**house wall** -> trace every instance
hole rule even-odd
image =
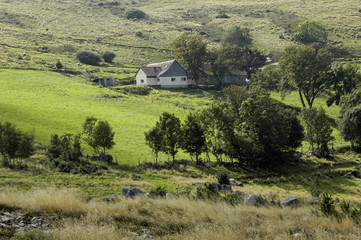
[[[140,69],[136,75],[136,85],[147,85],[147,77],[145,73]]]
[[[188,83],[187,78],[186,76],[174,76],[170,77],[160,77],[160,82],[159,82],[162,88],[186,88],[188,87]],[[172,79],[173,78],[176,80],[172,81]],[[185,80],[181,80],[184,79],[185,77]]]

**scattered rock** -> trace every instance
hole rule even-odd
[[[244,184],[240,183],[236,186],[243,187],[243,185]]]
[[[25,216],[23,213],[16,211],[18,212],[6,212],[2,214],[0,214],[0,229],[3,229],[7,228],[12,229],[16,231],[22,231],[36,228],[45,229],[49,228],[50,227],[50,223],[55,220],[55,217],[51,218],[44,218],[41,216],[37,216],[33,217],[29,216]]]
[[[77,66],[82,66],[82,64],[80,63],[76,63]]]
[[[120,197],[121,197],[121,195],[115,194],[110,194],[110,195],[106,197],[107,202],[108,201],[112,201]]]
[[[283,206],[298,206],[300,204],[300,200],[298,198],[292,197],[288,197],[286,198],[279,203]]]
[[[292,235],[295,237],[302,237],[304,235],[301,233],[296,233]]]
[[[127,197],[134,198],[136,196],[145,194],[143,192],[143,191],[138,188],[129,186],[122,188],[121,193],[122,191],[122,196]]]
[[[246,203],[252,206],[262,206],[267,205],[268,202],[267,202],[266,198],[264,198],[260,195],[246,195],[243,199]]]
[[[177,199],[177,196],[174,194],[170,193],[166,193],[166,198],[169,199]]]
[[[232,193],[233,192],[232,187],[231,185],[223,184],[221,184],[221,191],[227,191]]]
[[[317,204],[322,200],[318,197],[313,197],[311,201],[310,200],[310,204]]]
[[[230,185],[235,186],[237,186],[237,183],[235,179],[231,178],[229,179]]]

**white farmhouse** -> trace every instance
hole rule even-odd
[[[146,67],[141,67],[138,71],[136,75],[136,85],[156,86],[160,86],[162,88],[185,88],[188,86],[187,79],[187,73],[183,67],[175,60],[173,60],[164,62],[148,64]]]

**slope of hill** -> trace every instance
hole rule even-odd
[[[218,43],[225,28],[234,25],[238,25],[250,28],[256,46],[268,54],[272,53],[276,54],[286,46],[292,44],[290,33],[285,33],[289,30],[293,31],[299,22],[308,19],[316,19],[327,27],[331,44],[337,54],[344,57],[359,57],[361,53],[361,13],[358,1],[351,0],[333,1],[297,1],[279,0],[269,1],[247,0],[233,0],[217,1],[207,0],[195,1],[123,0],[115,1],[111,0],[93,1],[82,0],[66,1],[57,1],[49,0],[35,1],[8,0],[0,2],[0,53],[2,57],[0,61],[0,66],[13,67],[32,67],[46,69],[58,60],[62,61],[66,67],[76,68],[75,52],[86,49],[100,53],[111,51],[117,54],[115,62],[125,65],[134,65],[138,66],[150,62],[168,59],[172,57],[172,53],[169,49],[169,42],[178,36],[181,32],[190,31],[204,35],[213,45]],[[130,9],[139,9],[147,13],[147,19],[142,20],[126,19],[124,14]],[[215,18],[220,10],[224,11],[230,18]]]

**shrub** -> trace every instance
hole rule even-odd
[[[101,60],[100,56],[97,55],[91,52],[87,51],[84,51],[77,53],[76,58],[82,63],[92,65],[99,65],[99,63]]]
[[[125,17],[128,19],[145,19],[146,17],[146,16],[145,12],[142,11],[138,9],[132,9],[128,10],[125,14]]]
[[[337,211],[335,207],[335,201],[330,194],[326,193],[323,193],[321,196],[320,209],[322,213],[326,216],[332,216],[332,215],[336,216],[338,215]]]
[[[113,60],[116,56],[117,55],[111,52],[106,52],[102,55],[102,59],[103,58],[105,62],[110,63],[112,63]]]
[[[141,38],[144,37],[143,33],[141,31],[137,31],[135,34],[136,36]]]
[[[124,93],[130,94],[141,95],[149,95],[152,90],[152,88],[147,86],[128,86],[123,88]]]
[[[243,202],[243,200],[242,196],[235,194],[230,194],[228,195],[223,198],[224,200],[224,201],[233,206],[237,205]]]
[[[218,16],[217,14],[216,18],[231,18],[224,12],[226,11],[222,9],[218,11]]]
[[[56,64],[56,68],[58,69],[62,69],[63,67],[62,63],[58,60],[58,62]]]
[[[149,193],[151,197],[165,197],[166,195],[166,190],[163,188],[159,186],[156,188],[151,190]]]
[[[197,199],[206,200],[215,200],[219,199],[220,196],[216,189],[214,185],[210,183],[206,183],[204,187],[199,187],[197,188],[196,197]]]
[[[220,184],[225,184],[229,185],[230,183],[229,178],[227,174],[228,173],[220,173],[217,177],[219,185]]]

